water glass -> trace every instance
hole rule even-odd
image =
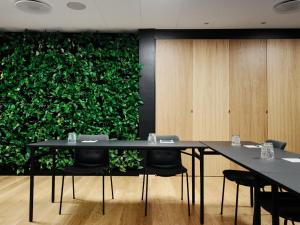
[[[74,132],[70,133],[68,133],[68,143],[71,144],[76,144],[76,133]]]
[[[264,143],[261,149],[261,158],[264,159],[274,159],[274,148],[272,143]]]
[[[232,146],[240,146],[241,145],[240,140],[240,136],[238,135],[232,135]]]
[[[151,143],[155,144],[157,140],[156,141],[156,137],[155,133],[149,133],[148,138],[148,142]]]

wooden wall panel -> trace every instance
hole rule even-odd
[[[229,69],[229,40],[194,40],[193,69],[193,140],[229,140]],[[205,176],[221,176],[223,170],[229,167],[229,161],[221,156],[206,156],[205,163]]]
[[[266,65],[266,40],[230,40],[230,121],[230,135],[239,134],[242,140],[249,140],[261,143],[267,138],[267,88]]]
[[[239,134],[242,140],[249,140],[261,142],[268,138],[283,140],[288,142],[287,148],[292,151],[300,152],[300,139],[296,137],[300,132],[300,40],[170,40],[158,40],[156,48],[156,134],[178,134],[182,140],[229,140],[232,134]],[[219,175],[222,169],[226,167],[229,163],[218,158],[210,157],[206,162],[206,175]],[[190,168],[190,158],[184,158],[184,164]],[[230,115],[226,114],[229,102]]]
[[[268,109],[269,113],[268,120],[268,137],[270,138],[282,140],[287,142],[287,149],[290,151],[300,152],[300,138],[298,137],[300,133],[300,57],[300,40],[268,40],[267,45],[268,82]]]
[[[177,134],[181,140],[192,140],[192,101],[193,87],[192,83],[193,79],[193,40],[158,40],[156,43],[156,117],[156,134]],[[189,156],[183,156],[183,164],[189,168],[191,167],[191,160]]]

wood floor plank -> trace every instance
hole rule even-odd
[[[106,203],[106,214],[102,216],[102,179],[98,177],[75,177],[76,200],[72,200],[72,192],[71,177],[65,178],[65,191],[62,215],[58,214],[59,205],[58,201],[60,192],[61,177],[56,178],[57,183],[56,190],[56,203],[50,203],[51,177],[36,177],[35,187],[34,223],[28,223],[28,201],[29,177],[5,177],[0,180],[0,225],[30,225],[34,224],[51,225],[152,225],[199,225],[199,203],[191,207],[191,216],[188,218],[187,207],[186,187],[184,181],[184,200],[180,201],[180,187],[181,177],[164,178],[149,176],[148,216],[144,218],[144,202],[141,201],[142,177],[113,177],[114,184],[115,200],[111,200],[110,184],[108,176],[106,179],[105,195]],[[220,207],[222,183],[222,177],[205,177],[205,224],[212,225],[232,225],[234,218],[235,196],[236,185],[228,181],[226,185],[224,208],[224,213],[220,216]],[[252,222],[252,216],[253,210],[250,206],[249,193],[249,188],[241,187],[240,194],[238,222],[239,225],[250,225]],[[271,224],[271,216],[266,212],[262,210],[262,224]],[[197,203],[199,200],[199,183],[197,179],[196,188],[196,195]]]

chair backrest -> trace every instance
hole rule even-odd
[[[164,168],[170,168],[175,167],[181,165],[181,154],[180,150],[176,151],[177,150],[150,150],[152,151],[148,151],[147,160],[147,165],[155,167]],[[173,140],[174,142],[179,141],[179,140],[178,136],[172,135],[166,135],[162,136],[157,136],[157,143],[161,140]]]
[[[107,166],[108,164],[109,159],[108,150],[91,149],[87,148],[88,149],[76,149],[75,152],[75,166],[86,167],[88,167]],[[108,135],[79,135],[78,141],[90,140],[105,141],[109,140],[109,139]]]
[[[285,149],[287,143],[286,142],[282,142],[282,141],[267,139],[269,140],[267,140],[264,142],[271,143],[272,143],[274,148],[280,149],[283,150]]]

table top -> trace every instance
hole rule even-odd
[[[250,170],[253,171],[290,190],[300,194],[300,163],[294,163],[281,159],[284,158],[299,158],[300,154],[298,154],[278,149],[274,149],[275,156],[273,160],[260,159],[260,148],[247,148],[242,145],[249,144],[258,144],[253,142],[242,142],[240,146],[232,146],[230,141],[203,141],[202,143],[229,159]]]
[[[91,143],[83,142],[78,142],[75,144],[70,144],[65,140],[48,140],[40,142],[28,144],[28,147],[39,147],[62,148],[82,148],[86,147],[91,148],[107,148],[113,149],[111,148],[120,149],[175,149],[198,148],[202,148],[206,147],[204,144],[198,141],[179,141],[172,143],[150,143],[144,140],[132,140],[134,141],[126,140],[119,140],[99,141]]]

